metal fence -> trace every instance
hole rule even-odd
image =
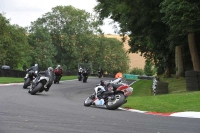
[[[20,77],[21,78],[25,76],[26,75],[26,71],[15,70],[7,69],[0,69],[0,77]],[[68,71],[63,71],[63,76],[68,76],[77,75],[77,71],[71,70],[66,70]]]
[[[25,71],[14,70],[6,69],[0,69],[0,77],[24,77],[26,73]]]
[[[0,77],[17,77],[21,78],[25,77],[26,73],[26,71],[15,70],[7,69],[0,69]],[[64,71],[63,72],[63,76],[74,76],[79,74],[77,72],[79,71],[73,70],[66,70]],[[104,74],[104,77],[113,77],[113,79],[115,75],[113,74]],[[90,76],[97,76],[97,74],[91,74],[89,73]]]

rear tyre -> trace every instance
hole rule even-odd
[[[79,74],[78,79],[80,82],[81,80],[81,76]]]
[[[40,89],[44,86],[43,85],[42,83],[38,83],[38,85],[32,90],[28,92],[32,95],[34,95],[38,92],[42,90]]]
[[[92,101],[94,101],[89,97],[87,98],[86,98],[84,102],[84,106],[88,106],[87,107],[92,105]]]
[[[83,83],[85,83],[87,79],[86,77],[83,77]]]
[[[98,77],[101,78],[101,74],[98,74]]]
[[[29,85],[31,81],[30,77],[29,79],[28,77],[24,82],[23,88],[26,89]]]
[[[123,94],[119,93],[117,94],[115,94],[115,96],[114,100],[109,100],[106,104],[106,108],[110,110],[115,110],[116,109],[126,102],[125,97]]]

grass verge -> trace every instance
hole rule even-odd
[[[168,81],[169,83],[169,88],[170,92],[169,94],[157,95],[153,95],[151,92],[152,80],[139,80],[131,86],[134,88],[133,93],[132,95],[127,98],[127,103],[123,105],[123,107],[128,108],[136,109],[145,111],[156,112],[174,112],[193,111],[200,111],[200,96],[199,98],[200,93],[199,91],[193,92],[186,92],[184,88],[182,83],[183,83],[184,78],[182,79],[177,79],[175,83],[174,79],[170,79],[173,81]],[[174,89],[177,88],[179,89]]]

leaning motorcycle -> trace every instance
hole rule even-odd
[[[23,88],[25,89],[29,86],[30,86],[32,82],[35,78],[34,73],[38,73],[36,72],[38,71],[34,72],[32,69],[31,71],[27,72],[27,75],[24,79],[24,83]]]
[[[88,70],[86,69],[84,69],[82,73],[83,83],[87,82],[88,76]]]
[[[108,85],[108,89],[110,93],[111,92],[109,95],[105,95],[103,92],[102,95],[99,97],[97,97],[97,95],[95,93],[88,97],[86,99],[84,102],[84,106],[92,106],[90,105],[99,106],[103,106],[110,110],[114,110],[121,106],[122,105],[127,102],[126,98],[130,95],[132,94],[133,88],[128,85],[128,84],[123,81],[122,82],[122,78],[119,78],[113,81],[106,81]],[[102,87],[104,87],[105,86],[98,85],[93,89],[97,89],[99,94],[100,92],[101,94]]]
[[[53,77],[53,72],[50,73],[51,76],[50,77],[46,77],[43,73],[42,75],[39,71],[38,77],[35,78],[32,83],[32,87],[29,89],[29,93],[32,95],[35,95],[36,93],[40,93],[44,91],[44,90],[47,91],[48,91],[51,86],[53,82],[52,78],[53,79],[52,75]],[[45,85],[47,84],[47,86],[45,89]],[[48,85],[47,83],[48,81]]]

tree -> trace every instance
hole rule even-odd
[[[146,59],[144,69],[144,73],[148,76],[152,76],[154,74],[153,67],[153,63],[152,65],[151,61],[147,60]]]
[[[24,28],[20,27],[17,25],[11,25],[8,19],[6,19],[1,13],[0,16],[0,62],[1,62],[0,64],[5,64],[11,66],[12,69],[19,69],[23,70],[24,67],[29,64],[27,56],[30,54],[26,52],[29,48],[30,48],[28,44],[27,38],[26,31]]]
[[[52,44],[51,37],[47,29],[38,27],[37,26],[34,32],[33,30],[31,34],[29,34],[29,43],[32,47],[31,52],[30,50],[32,57],[32,63],[35,64],[35,63],[39,64],[39,68],[43,70],[45,70],[49,67],[53,67],[55,63],[54,57],[57,53],[53,45]]]
[[[42,17],[43,18],[38,18],[37,21],[33,22],[31,28],[30,26],[30,31],[36,27],[44,27],[49,30],[48,31],[51,36],[52,41],[52,45],[56,48],[57,53],[54,58],[55,62],[62,65],[65,69],[74,69],[76,68],[78,63],[80,62],[85,63],[83,62],[88,62],[89,57],[85,57],[89,55],[86,51],[89,47],[91,45],[90,41],[91,41],[90,37],[93,33],[98,31],[98,27],[96,21],[91,14],[90,14],[83,10],[77,9],[71,6],[58,6],[53,8],[52,7],[52,12],[45,13]]]
[[[58,6],[53,8],[52,7],[52,11],[44,14],[41,18],[39,18],[34,22],[32,24],[29,28],[30,37],[30,41],[31,46],[45,47],[46,45],[50,46],[50,44],[55,48],[56,54],[52,59],[54,64],[61,64],[64,69],[71,70],[77,69],[77,63],[93,63],[95,68],[100,64],[109,71],[113,71],[109,68],[112,64],[114,70],[119,69],[125,70],[128,69],[127,64],[127,59],[125,58],[127,55],[123,49],[123,46],[121,42],[112,39],[108,39],[103,36],[99,27],[99,20],[97,20],[97,17],[86,12],[87,11],[77,9],[71,6]],[[37,57],[43,57],[42,53],[38,49]],[[112,55],[113,58],[118,59],[118,60],[109,59],[108,63],[106,62],[108,57]],[[34,61],[38,61],[36,57],[34,55]],[[119,51],[122,53],[119,55]],[[107,52],[104,51],[111,51]]]
[[[183,49],[182,51],[183,47],[184,46],[176,46],[175,51],[176,51],[175,54],[176,52],[175,59],[176,63],[176,67],[177,71],[176,69],[176,75],[177,77],[182,76],[183,78],[184,74],[184,70],[183,59],[183,55],[182,57],[183,53]]]
[[[200,2],[197,0],[164,0],[161,4],[162,7],[161,12],[162,12],[166,15],[163,18],[163,20],[170,28],[172,32],[179,32],[179,34],[183,34],[183,35],[187,34],[188,36],[188,42],[191,56],[193,65],[193,69],[198,71],[199,69],[200,71],[200,64],[199,57],[196,46],[195,37],[196,32],[200,30]]]
[[[118,40],[115,38],[109,38],[103,37],[100,44],[101,46],[99,50],[97,53],[96,57],[97,57],[101,64],[100,64],[103,68],[106,71],[110,73],[115,73],[120,71],[123,72],[128,72],[129,70],[129,62],[130,60],[127,53],[123,47],[123,43]]]
[[[168,77],[170,77],[172,68],[174,65],[174,59],[173,57],[174,53],[174,49],[171,49],[167,40],[167,38],[169,35],[169,27],[160,20],[164,14],[160,13],[160,1],[155,0],[151,1],[141,0],[133,0],[135,1],[127,0],[122,1],[120,0],[96,0],[100,3],[95,7],[95,11],[100,14],[100,19],[102,20],[107,17],[111,18],[115,21],[119,23],[121,30],[120,30],[122,35],[128,34],[130,38],[129,46],[130,44],[130,52],[136,53],[139,52],[148,60],[153,60],[158,67],[163,67],[167,70],[169,70]]]

